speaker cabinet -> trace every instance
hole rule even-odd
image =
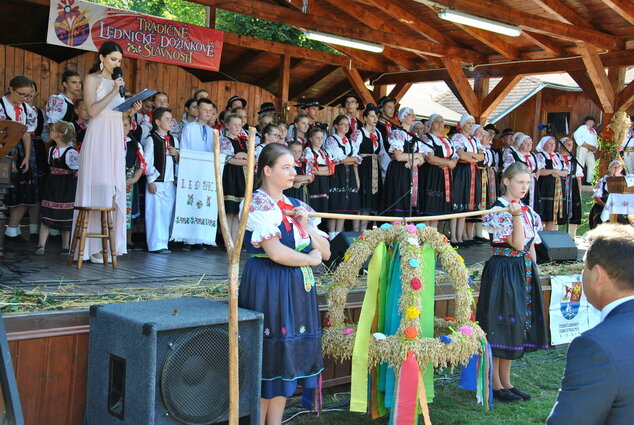
[[[543,231],[539,233],[543,243],[536,245],[536,252],[538,259],[538,263],[541,263],[549,261],[577,261],[578,250],[574,241],[569,234],[563,231]]]
[[[334,238],[330,242],[331,255],[329,260],[323,262],[329,268],[335,269],[343,259],[346,251],[354,241],[360,237],[362,233],[360,232],[346,231],[340,233]],[[367,269],[368,260],[362,267]]]
[[[228,420],[229,403],[228,328],[228,305],[207,299],[191,297],[185,298],[91,306],[90,313],[89,361],[86,425],[194,425],[211,424]],[[240,417],[249,416],[251,425],[259,424],[259,419],[263,317],[261,313],[239,309],[239,343]]]

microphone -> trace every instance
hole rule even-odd
[[[543,124],[545,123],[541,123],[538,125],[538,129],[541,130],[549,129],[551,126],[551,124],[549,123]]]
[[[112,76],[113,80],[124,77],[123,76],[123,72],[121,68],[116,66],[113,70]],[[119,89],[119,93],[121,97],[125,97],[125,90],[124,86],[120,86]]]

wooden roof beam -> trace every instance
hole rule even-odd
[[[394,87],[387,96],[395,99],[398,101],[395,103],[399,103],[401,99],[402,99],[413,84],[414,83],[401,83],[394,86]]]
[[[501,77],[520,74],[525,75],[564,72],[579,70],[586,70],[584,63],[580,57],[571,57],[569,58],[537,61],[531,62],[513,62],[497,64],[483,64],[475,66],[473,70],[464,70],[468,78],[485,77]],[[432,69],[430,70],[411,71],[405,72],[384,74],[372,82],[376,85],[395,84],[405,82],[445,81],[450,77],[445,69]],[[634,49],[628,50],[613,51],[598,55],[604,67],[619,66],[634,66]]]
[[[592,81],[589,76],[587,71],[583,70],[576,71],[569,71],[568,73],[570,76],[590,99],[600,108],[602,109],[601,101],[600,100],[595,87]]]
[[[399,50],[389,47],[385,47],[384,51],[382,52],[382,56],[409,70],[422,69],[427,69],[430,67],[422,64],[415,59],[420,56]]]
[[[279,70],[275,69],[274,71],[268,73],[258,80],[255,84],[260,87],[267,88],[271,84],[277,80],[279,76]],[[301,59],[292,64],[290,70],[291,74],[297,69],[302,66],[306,64],[307,59]],[[281,55],[282,58],[285,55]]]
[[[501,80],[498,83],[486,96],[482,101],[482,108],[481,117],[488,117],[495,109],[521,80],[523,76],[521,75],[506,76]]]
[[[338,71],[340,69],[338,67],[326,66],[315,73],[310,77],[306,80],[300,82],[292,86],[290,92],[289,99],[294,99],[299,97],[303,95],[310,90],[319,83],[330,76]]]
[[[380,55],[361,51],[356,49],[340,46],[327,44],[332,48],[353,59],[357,65],[356,68],[363,69],[370,69],[374,70],[378,69],[382,69],[388,72],[397,72],[403,69],[399,66],[394,66],[392,61],[388,61],[388,59]],[[342,66],[349,67],[355,67],[355,65],[349,62]],[[359,64],[366,64],[369,65],[365,67]]]
[[[306,29],[318,31],[359,39],[393,47],[397,49],[423,53],[429,55],[442,57],[446,56],[453,57],[468,62],[478,63],[485,62],[486,58],[481,53],[459,47],[442,45],[419,39],[410,39],[399,33],[375,31],[369,28],[359,27],[344,27],[333,21],[331,16],[312,13],[306,14],[287,8],[271,4],[264,7],[262,2],[255,0],[194,0],[198,3],[262,19],[286,24]]]
[[[469,113],[475,117],[480,117],[480,112],[481,108],[480,101],[475,93],[462,69],[460,62],[455,59],[449,58],[442,58],[451,81],[455,86],[456,90],[454,93],[461,101]]]
[[[602,0],[602,2],[616,12],[631,24],[634,25],[634,3],[630,0]]]
[[[555,41],[547,36],[530,31],[524,30],[523,34],[526,38],[554,57],[562,57],[566,56],[566,49],[565,49]]]
[[[345,80],[338,84],[333,86],[329,91],[322,95],[320,100],[323,105],[328,105],[338,100],[350,90],[350,86],[349,81]]]
[[[261,51],[256,51],[254,52],[249,52],[249,54],[243,54],[237,59],[232,62],[225,67],[223,65],[224,73],[227,70],[237,70],[237,73],[239,73],[241,69],[251,67],[255,62],[263,57],[271,55],[267,52]]]
[[[490,18],[518,26],[523,29],[574,41],[582,41],[589,42],[601,48],[611,50],[624,48],[624,41],[620,38],[609,34],[575,25],[568,24],[541,16],[519,11],[515,9],[501,6],[496,0],[434,0],[436,3],[468,13]]]
[[[371,103],[376,103],[376,101],[367,87],[363,79],[357,70],[353,68],[342,67],[343,70],[348,80],[352,86],[355,92],[362,100],[364,104]]]
[[[597,95],[599,99],[602,110],[606,113],[614,113],[615,94],[614,90],[605,71],[604,67],[598,54],[597,49],[593,46],[582,42],[577,43],[577,45],[580,50],[583,62],[590,78],[596,89]]]
[[[627,110],[634,102],[634,82],[630,82],[617,96],[616,109],[619,110]]]
[[[520,53],[518,49],[507,42],[500,37],[491,32],[461,24],[454,24],[481,42],[502,55],[510,59],[515,60],[520,58]]]
[[[574,10],[570,8],[561,0],[531,0],[536,4],[548,12],[557,17],[562,21],[575,25],[587,28],[589,28],[588,21],[577,14]]]
[[[417,16],[412,13],[398,3],[391,0],[368,0],[368,3],[378,8],[384,13],[390,16],[413,31],[433,42],[453,46],[459,46],[456,42],[431,25],[423,21]]]

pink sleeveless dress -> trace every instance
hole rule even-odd
[[[98,116],[92,118],[89,122],[81,149],[75,205],[85,207],[105,208],[114,206],[113,220],[116,251],[117,255],[126,254],[126,200],[124,135],[122,119],[122,112],[112,110],[124,102],[123,98],[117,94]],[[96,100],[101,100],[113,89],[114,81],[100,77]],[[102,240],[94,238],[89,238],[86,243],[87,247],[84,252],[84,259],[102,250]],[[101,231],[101,221],[99,213],[95,212],[89,216],[89,233]]]

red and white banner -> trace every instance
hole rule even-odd
[[[47,43],[57,45],[92,51],[97,51],[103,43],[110,40],[120,45],[124,52],[124,56],[158,62],[214,71],[219,69],[223,40],[223,32],[208,28],[168,20],[148,15],[112,8],[98,4],[74,0],[51,0],[50,5]]]

